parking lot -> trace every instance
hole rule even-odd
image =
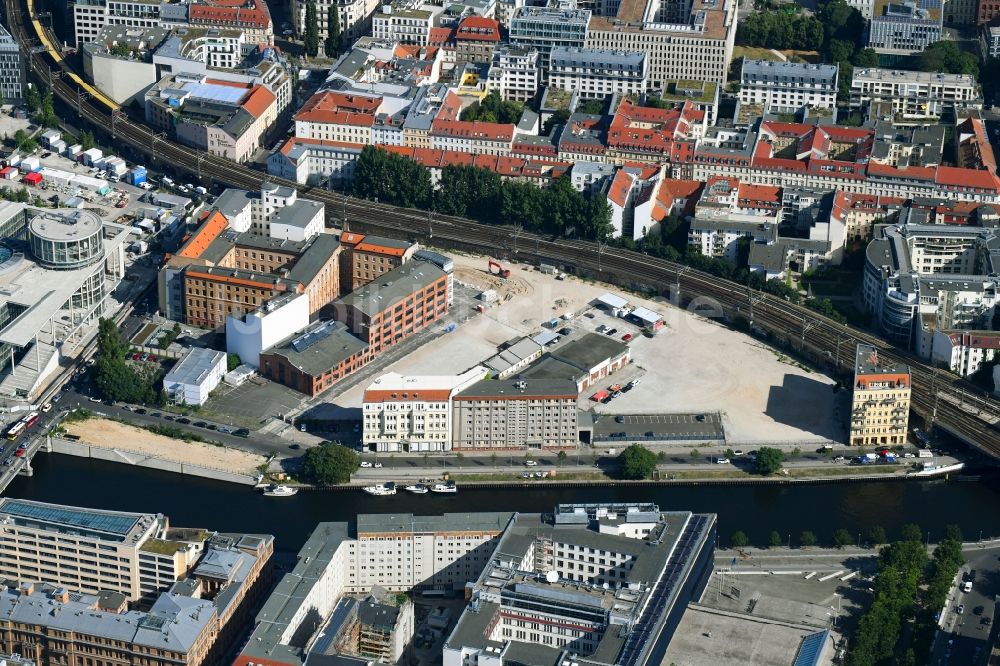
[[[618,415],[602,414],[594,423],[593,440],[595,444],[619,443],[626,445],[636,442],[641,442],[651,447],[658,443],[675,442],[721,442],[724,438],[724,430],[721,418],[717,413],[701,414],[636,414]]]

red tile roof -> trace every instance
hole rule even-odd
[[[936,171],[935,182],[940,185],[962,188],[977,188],[992,191],[998,191],[998,184],[996,176],[986,170],[968,169],[955,167],[939,166]]]
[[[226,218],[220,211],[214,211],[206,221],[198,228],[185,246],[178,252],[177,256],[192,259],[197,259],[229,224]]]
[[[243,100],[242,107],[255,118],[259,118],[275,103],[276,99],[273,93],[265,87],[261,85],[255,85],[249,94]]]
[[[470,15],[461,21],[458,27],[456,35],[457,40],[496,42],[500,42],[500,31],[499,22],[494,19],[474,15]]]
[[[609,147],[625,150],[669,154],[673,151],[674,141],[691,138],[692,124],[701,122],[704,118],[704,112],[698,110],[689,101],[672,109],[662,109],[638,106],[625,97],[620,104],[609,127],[607,143]]]
[[[623,169],[619,169],[616,174],[608,190],[607,199],[618,206],[623,208],[627,204],[628,196],[635,181],[635,177]]]
[[[477,121],[445,120],[435,120],[431,127],[431,135],[459,138],[480,139],[490,141],[512,142],[516,127],[512,124],[506,124]]]
[[[250,27],[260,29],[266,29],[272,25],[266,2],[259,0],[252,2],[246,2],[242,0],[200,0],[190,6],[188,11],[189,21],[193,24],[210,24],[228,27]]]
[[[313,95],[295,116],[295,120],[317,123],[361,126],[370,127],[374,125],[376,114],[383,101],[383,97],[371,97],[328,91],[322,91]]]

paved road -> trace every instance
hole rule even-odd
[[[996,611],[995,600],[1000,593],[1000,544],[992,543],[978,547],[971,545],[965,549],[967,564],[959,575],[960,580],[973,569],[975,573],[971,592],[961,591],[960,582],[956,582],[948,598],[941,622],[942,629],[935,643],[931,664],[986,664],[991,633],[997,631],[993,626]],[[963,605],[963,613],[957,613],[959,605]]]

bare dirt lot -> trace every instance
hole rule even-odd
[[[93,418],[84,421],[64,424],[67,433],[78,436],[80,440],[94,446],[161,458],[173,461],[203,466],[240,474],[254,474],[257,467],[267,461],[264,457],[229,448],[197,442],[189,442],[160,435],[129,425],[105,419]]]
[[[495,354],[499,345],[516,337],[538,334],[549,319],[572,313],[570,320],[559,324],[573,329],[569,339],[593,331],[600,325],[618,329],[615,338],[631,332],[632,364],[609,379],[607,384],[639,378],[641,384],[608,405],[589,401],[590,391],[580,397],[581,408],[612,414],[721,412],[729,443],[803,443],[845,439],[842,408],[832,390],[833,380],[821,373],[810,370],[762,342],[661,300],[651,300],[571,277],[561,281],[520,264],[504,264],[513,271],[507,282],[488,274],[486,257],[454,255],[456,281],[498,291],[497,303],[482,313],[471,310],[455,332],[438,338],[391,366],[390,370],[404,374],[450,374],[464,371]],[[653,338],[643,337],[639,328],[594,306],[592,301],[608,290],[663,315],[667,326]],[[359,384],[333,401],[343,407],[360,407],[364,386]]]

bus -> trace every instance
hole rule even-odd
[[[38,412],[32,412],[22,419],[24,423],[26,428],[31,428],[34,424],[38,422],[40,415]]]
[[[6,434],[8,440],[15,440],[23,433],[26,428],[24,421],[18,421],[9,428]]]

